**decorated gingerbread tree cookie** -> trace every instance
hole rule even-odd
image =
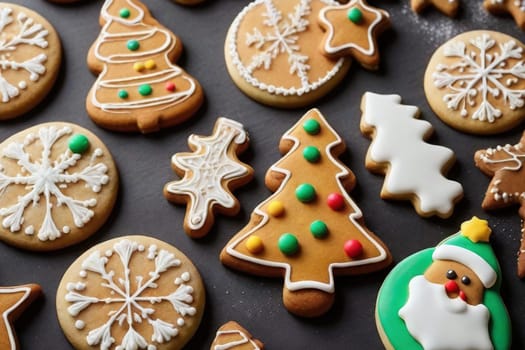
[[[521,278],[525,277],[525,254],[525,250],[524,229],[523,220],[525,220],[525,168],[523,165],[525,158],[525,133],[518,144],[499,146],[477,151],[474,158],[477,167],[485,174],[492,177],[492,179],[487,189],[482,205],[482,209],[491,210],[516,205],[520,205],[519,214],[522,220],[522,235],[521,246],[518,252],[518,274]]]
[[[391,259],[388,249],[364,224],[362,213],[347,193],[355,185],[355,176],[337,158],[345,149],[344,143],[323,117],[318,110],[314,109],[304,115],[297,124],[284,134],[279,147],[281,152],[286,155],[269,169],[266,176],[266,186],[275,193],[256,207],[247,226],[234,236],[221,253],[221,261],[229,267],[264,276],[283,276],[285,280],[283,300],[286,308],[291,312],[301,316],[314,317],[326,312],[332,305],[334,298],[334,275],[344,275],[364,273],[380,269],[388,265]]]
[[[511,329],[510,320],[500,295],[501,271],[496,257],[489,242],[491,231],[486,220],[474,218],[462,224],[460,232],[446,239],[436,247],[423,250],[412,255],[400,262],[390,273],[385,280],[379,292],[376,308],[376,322],[382,340],[388,350],[397,349],[421,350],[426,349],[484,349],[505,350],[510,349],[511,339]]]
[[[209,350],[262,350],[264,346],[261,341],[255,338],[245,329],[235,321],[229,321],[220,327],[217,332],[214,340]]]
[[[368,92],[363,95],[361,108],[363,112],[360,126],[362,132],[373,140],[366,157],[366,167],[371,171],[386,175],[385,181],[381,191],[381,197],[385,199],[411,199],[419,215],[426,217],[436,215],[446,218],[452,214],[456,202],[462,198],[464,192],[460,183],[448,179],[443,175],[454,162],[455,158],[452,150],[442,146],[429,144],[425,141],[431,134],[433,130],[432,125],[426,121],[417,119],[420,110],[415,106],[402,105],[400,95],[382,95]]]
[[[118,131],[133,131],[150,132],[182,122],[195,113],[202,103],[203,97],[202,90],[198,82],[177,66],[173,64],[181,54],[182,44],[178,38],[154,19],[144,5],[137,0],[106,0],[103,5],[100,18],[103,27],[88,56],[88,66],[98,77],[87,98],[87,110],[92,119],[101,126]]]

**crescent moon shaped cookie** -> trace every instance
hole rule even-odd
[[[99,138],[89,131],[71,123],[54,122],[37,125],[14,135],[0,143],[0,240],[23,249],[45,251],[59,249],[82,241],[97,231],[104,223],[109,216],[116,200],[119,180],[115,164],[109,151]]]
[[[484,0],[483,5],[486,10],[491,13],[497,15],[501,15],[510,14],[514,19],[517,25],[523,30],[525,30],[525,0]]]
[[[62,57],[62,51],[59,36],[51,24],[44,18],[30,9],[14,4],[0,2],[0,120],[10,119],[26,113],[42,101],[51,90],[58,75]]]
[[[422,11],[429,6],[433,6],[441,12],[450,17],[456,16],[459,8],[459,0],[411,0],[411,7],[414,12],[418,13]]]
[[[264,345],[258,340],[253,338],[253,336],[245,329],[235,321],[230,321],[220,327],[212,344],[209,350],[264,350]]]
[[[362,212],[346,192],[355,186],[355,176],[337,158],[345,149],[344,143],[317,109],[311,109],[281,138],[279,148],[284,157],[270,168],[266,175],[265,183],[274,194],[257,206],[252,213],[250,222],[227,243],[220,256],[221,262],[231,268],[257,275],[272,277],[284,277],[283,298],[284,305],[290,312],[302,317],[316,317],[328,311],[334,302],[335,286],[334,276],[362,274],[382,269],[391,263],[391,255],[383,242],[365,226]]]
[[[253,169],[239,160],[237,156],[246,150],[249,144],[248,134],[240,123],[226,118],[218,118],[212,135],[207,137],[192,134],[189,138],[188,143],[192,151],[191,153],[176,153],[172,158],[172,168],[183,179],[167,183],[164,188],[164,195],[169,201],[187,205],[184,226],[186,233],[193,238],[202,237],[208,233],[214,222],[214,213],[218,212],[228,215],[236,215],[240,209],[240,204],[232,193],[234,189],[248,183],[253,177]]]
[[[151,237],[141,236],[124,236],[95,245],[78,258],[66,271],[58,287],[56,298],[57,315],[63,331],[75,349],[82,350],[105,349],[142,349],[175,350],[182,349],[198,328],[204,311],[205,297],[204,287],[197,269],[185,255],[173,246]]]
[[[512,328],[510,319],[500,294],[502,274],[497,258],[489,242],[491,231],[486,220],[474,218],[463,223],[459,232],[447,238],[435,247],[422,250],[400,261],[388,275],[380,288],[377,299],[375,317],[377,326],[382,342],[387,350],[460,349],[483,349],[506,350],[511,349]]]
[[[324,6],[338,4],[332,0],[255,0],[244,7],[234,20],[228,31],[225,44],[225,56],[227,69],[235,84],[245,93],[258,102],[278,107],[291,108],[307,105],[324,96],[342,80],[350,66],[350,59],[331,59],[324,56],[317,47],[323,36],[323,32],[317,22],[318,14]]]
[[[463,132],[477,134],[494,134],[508,130],[519,124],[525,118],[525,80],[524,45],[519,40],[499,32],[482,30],[463,33],[453,38],[440,47],[433,55],[427,67],[424,80],[424,88],[428,102],[438,117],[450,126]]]
[[[89,68],[98,78],[89,93],[86,102],[88,113],[95,123],[111,130],[128,132],[130,131],[151,132],[183,122],[197,112],[203,101],[203,93],[199,83],[180,68],[174,64],[182,53],[182,44],[176,36],[153,18],[147,8],[139,0],[105,0],[100,15],[100,21],[103,27],[97,39],[90,50],[87,59]]]
[[[2,316],[2,319],[0,323],[0,348],[7,350],[15,350],[20,349],[16,335],[13,328],[13,322],[28,308],[30,304],[42,294],[42,291],[40,286],[36,284],[25,285],[10,287],[0,287],[0,312]]]
[[[362,66],[368,69],[377,69],[379,64],[379,53],[377,47],[377,36],[386,29],[390,27],[390,22],[389,15],[386,11],[370,6],[363,0],[352,0],[345,5],[326,6],[320,11],[319,18],[319,24],[326,32],[321,43],[321,50],[324,55],[331,58],[337,58],[348,56],[355,58]]]

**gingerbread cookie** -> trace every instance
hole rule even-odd
[[[175,0],[175,2],[182,5],[191,6],[197,5],[205,1],[206,0]]]
[[[522,220],[522,235],[521,246],[518,252],[518,275],[521,279],[525,277],[525,255],[521,254],[525,251],[525,242],[524,238],[525,232],[523,224],[523,220],[525,220],[525,181],[523,161],[525,158],[525,132],[518,144],[512,145],[497,146],[476,152],[474,158],[476,166],[486,175],[492,177],[492,179],[488,187],[482,203],[482,208],[486,210],[492,210],[510,206],[516,204],[520,205],[519,214]]]
[[[167,183],[164,188],[164,196],[170,201],[181,204],[186,204],[187,208],[184,223],[184,228],[187,234],[194,238],[198,238],[207,234],[213,225],[215,211],[228,215],[236,215],[240,209],[240,205],[237,199],[233,196],[232,191],[250,181],[253,177],[253,169],[239,160],[237,156],[247,149],[249,142],[248,134],[240,123],[226,118],[218,118],[212,135],[207,137],[195,135],[189,137],[188,143],[193,153],[178,153],[172,156],[172,168],[183,179]]]
[[[484,0],[483,5],[485,9],[489,12],[493,14],[498,15],[510,14],[514,19],[516,23],[521,29],[525,30],[525,0]]]
[[[22,115],[40,103],[52,88],[60,68],[62,51],[59,37],[52,25],[44,18],[30,9],[10,3],[0,3],[0,97],[2,108],[0,108],[0,120],[10,119]]]
[[[381,95],[368,92],[363,95],[361,109],[363,113],[360,126],[363,134],[372,139],[372,143],[368,151],[365,164],[367,169],[373,172],[385,175],[385,180],[381,192],[381,199],[410,200],[414,206],[419,215],[426,217],[434,215],[446,218],[452,214],[455,205],[463,196],[462,186],[457,182],[447,179],[444,175],[456,160],[453,151],[445,147],[426,143],[425,141],[433,132],[432,126],[429,122],[417,119],[420,113],[419,109],[415,106],[402,105],[400,95]]]
[[[66,336],[75,349],[83,350],[102,349],[140,349],[177,350],[182,348],[194,334],[200,323],[205,305],[205,291],[198,271],[188,258],[173,246],[151,237],[141,236],[127,236],[113,239],[97,245],[87,251],[74,262],[65,273],[58,288],[56,299],[57,313],[60,324]]]
[[[390,253],[383,243],[365,226],[362,213],[347,193],[355,184],[355,176],[337,158],[345,149],[344,142],[330,126],[317,109],[308,111],[282,138],[279,149],[285,156],[270,168],[266,175],[266,185],[274,194],[257,206],[252,214],[250,222],[228,242],[221,254],[221,261],[229,267],[262,276],[284,276],[283,302],[289,311],[300,316],[313,317],[323,314],[333,305],[335,290],[334,275],[362,274],[386,267],[391,261]]]
[[[2,324],[0,327],[0,348],[7,350],[15,350],[20,349],[16,335],[13,329],[13,323],[27,308],[30,304],[42,294],[42,291],[40,286],[36,284],[29,284],[12,287],[0,287],[0,312],[2,316]]]
[[[446,15],[452,17],[456,16],[459,8],[459,0],[411,0],[411,7],[414,12],[419,13],[423,11],[426,8],[431,5]]]
[[[337,58],[348,56],[355,58],[361,65],[368,69],[377,69],[379,64],[379,54],[377,48],[377,35],[390,27],[389,14],[385,11],[368,5],[365,0],[352,0],[345,5],[326,6],[319,12],[319,23],[326,32],[321,43],[321,50],[324,55],[331,58]]]
[[[508,130],[520,123],[525,116],[525,69],[523,53],[523,44],[516,39],[498,32],[482,30],[463,33],[450,40],[439,48],[432,57],[429,63],[425,74],[424,85],[426,95],[430,105],[439,118],[452,127],[464,132],[478,134],[493,134]]]
[[[410,256],[402,261],[389,273],[378,294],[376,309],[376,322],[382,341],[387,349],[484,349],[509,350],[511,345],[511,326],[509,317],[499,292],[501,284],[501,271],[496,257],[489,243],[490,229],[486,221],[475,217],[461,225],[461,231],[443,241],[436,247],[423,250]]]
[[[245,329],[235,321],[230,321],[220,327],[212,344],[209,350],[262,350],[265,346],[258,340],[253,338],[253,336]]]
[[[317,22],[318,13],[327,5],[338,5],[334,0],[255,0],[247,5],[234,20],[227,34],[225,45],[226,66],[230,75],[237,86],[250,97],[262,103],[278,107],[292,108],[306,105],[322,97],[335,87],[344,77],[350,66],[350,59],[331,59],[323,55],[317,47],[323,36],[323,32]]]
[[[177,61],[182,51],[182,44],[176,36],[153,18],[147,8],[139,0],[105,0],[101,12],[100,21],[103,26],[102,31],[88,54],[88,64],[93,73],[99,76],[88,95],[86,103],[88,114],[100,126],[117,131],[139,131],[145,133],[154,131],[180,123],[192,116],[199,108],[203,101],[203,92],[198,82],[173,63]]]
[[[52,122],[38,125],[16,134],[0,143],[0,239],[17,247],[33,250],[53,250],[68,246],[85,239],[98,230],[109,216],[115,202],[118,188],[118,175],[112,156],[101,140],[89,131],[79,126],[70,123]]]

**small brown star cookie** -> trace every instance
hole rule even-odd
[[[411,7],[414,12],[418,13],[422,11],[427,7],[431,5],[437,9],[441,12],[451,17],[456,16],[459,8],[459,0],[411,0]]]
[[[514,19],[516,23],[521,29],[525,30],[525,0],[485,0],[483,5],[487,11],[493,14],[498,15],[510,14]]]
[[[345,5],[326,6],[320,11],[319,18],[319,24],[326,32],[322,40],[321,46],[321,50],[324,55],[330,58],[339,58],[345,56],[352,56],[363,66],[368,69],[376,69],[379,63],[379,54],[377,48],[377,35],[386,29],[390,27],[390,22],[389,15],[386,11],[370,6],[363,0],[353,0]]]

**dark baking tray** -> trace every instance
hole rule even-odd
[[[53,253],[31,253],[0,244],[0,282],[3,286],[35,282],[43,286],[45,297],[34,304],[15,325],[22,349],[71,349],[56,320],[55,293],[63,272],[85,249],[108,239],[129,234],[148,234],[175,245],[191,258],[200,271],[207,289],[207,303],[203,322],[187,349],[208,349],[218,327],[228,320],[237,320],[265,343],[268,349],[382,349],[375,325],[374,310],[377,292],[387,271],[359,277],[337,278],[336,299],[333,309],[323,317],[311,320],[294,317],[285,310],[281,303],[282,279],[259,278],[223,268],[218,259],[219,252],[232,235],[245,225],[253,208],[271,194],[264,184],[264,175],[267,169],[281,157],[277,148],[280,136],[308,109],[279,110],[263,106],[251,100],[238,90],[226,72],[223,55],[224,37],[231,22],[248,0],[210,0],[202,6],[187,9],[168,0],[143,0],[156,18],[180,37],[186,49],[179,64],[200,81],[206,92],[206,104],[192,120],[174,128],[150,135],[112,133],[98,127],[88,118],[85,109],[85,97],[95,79],[88,70],[85,61],[88,49],[99,33],[98,15],[102,2],[85,0],[73,5],[55,5],[42,0],[21,0],[13,2],[32,8],[46,17],[58,29],[64,48],[64,63],[58,82],[47,99],[27,115],[0,124],[0,140],[35,124],[52,121],[71,121],[93,130],[112,151],[120,170],[121,186],[117,204],[109,220],[99,232],[81,244]],[[315,104],[347,143],[348,150],[341,159],[355,172],[358,183],[351,195],[363,211],[368,227],[378,234],[390,248],[396,262],[421,249],[434,246],[445,237],[457,231],[461,222],[475,215],[488,219],[494,232],[492,242],[503,270],[502,294],[512,319],[513,331],[513,349],[525,349],[525,283],[516,277],[515,261],[520,239],[520,221],[515,208],[493,213],[483,212],[480,205],[489,180],[473,164],[474,150],[519,141],[523,127],[495,136],[472,136],[455,131],[438,120],[427,104],[422,85],[424,70],[433,51],[450,37],[467,30],[484,28],[502,31],[524,41],[525,35],[509,17],[498,18],[484,13],[480,1],[462,0],[462,10],[457,19],[450,19],[431,9],[418,17],[410,11],[408,0],[398,1],[370,1],[388,10],[392,16],[393,28],[380,37],[381,66],[378,72],[369,72],[354,64],[346,78],[336,90]],[[420,218],[409,203],[383,201],[378,197],[384,177],[370,174],[364,167],[364,158],[370,142],[359,133],[360,99],[365,91],[401,94],[404,103],[420,106],[423,118],[436,127],[431,142],[448,146],[456,152],[457,162],[449,176],[463,183],[465,196],[449,220]],[[187,136],[192,133],[208,135],[218,116],[229,117],[244,124],[251,134],[251,148],[243,159],[255,168],[255,181],[236,192],[243,208],[239,216],[232,218],[220,216],[207,238],[199,240],[188,239],[181,227],[185,209],[168,203],[162,195],[163,184],[176,178],[169,165],[173,153],[187,150]]]

